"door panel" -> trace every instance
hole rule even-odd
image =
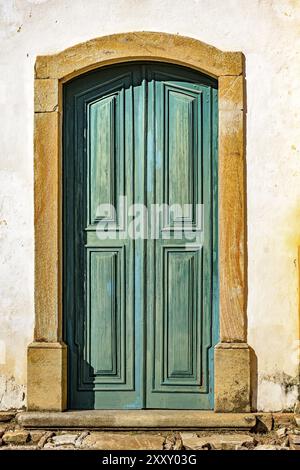
[[[163,375],[160,379],[162,385],[161,389],[169,389],[163,385],[200,385],[201,369],[200,350],[197,346],[201,328],[198,318],[198,298],[197,294],[201,269],[201,250],[196,247],[188,248],[168,245],[163,250],[163,276],[162,280],[163,290],[162,321],[163,339],[162,362],[164,366]]]
[[[148,203],[181,205],[183,209],[181,213],[174,210],[164,212],[158,223],[158,239],[147,243],[150,262],[147,277],[151,293],[149,297],[155,299],[148,309],[147,318],[151,325],[149,333],[150,346],[148,350],[147,377],[147,406],[153,408],[210,408],[212,404],[212,373],[209,362],[209,351],[213,345],[212,284],[213,221],[212,196],[212,139],[211,125],[216,116],[212,113],[214,88],[206,83],[199,84],[198,77],[192,72],[186,73],[166,68],[162,71],[152,70],[148,71],[150,109],[149,113],[152,144],[148,145],[148,158],[156,163],[149,169],[155,182],[155,189],[148,192]],[[200,211],[198,205],[205,209]]]
[[[124,373],[126,360],[125,355],[125,308],[124,275],[124,247],[117,248],[113,251],[101,248],[88,248],[87,257],[88,268],[87,273],[88,282],[87,291],[87,310],[86,327],[87,333],[86,342],[88,346],[84,351],[84,360],[94,372],[88,383],[97,385],[97,390],[117,384],[126,384]]]
[[[199,122],[199,105],[201,105],[200,96],[191,93],[183,88],[178,88],[159,82],[163,90],[156,86],[156,98],[160,99],[160,93],[165,94],[161,98],[165,101],[161,104],[163,113],[161,125],[165,127],[160,130],[164,135],[161,136],[165,144],[165,153],[163,157],[165,173],[164,197],[164,201],[170,205],[180,204],[184,209],[186,204],[191,204],[195,209],[195,203],[198,198],[197,190],[201,189],[197,187],[198,165],[201,169],[200,161],[196,157],[202,157],[199,154],[199,144],[201,144],[201,138],[194,129],[200,129]],[[183,220],[192,222],[192,213],[183,211]],[[176,218],[171,222],[179,224],[182,222],[181,218]],[[159,108],[160,103],[157,103]]]
[[[120,148],[117,144],[121,137],[115,133],[119,130],[115,123],[122,122],[120,112],[116,116],[116,105],[118,101],[122,101],[123,96],[113,95],[99,100],[89,105],[89,119],[88,119],[90,143],[89,155],[90,159],[89,171],[90,193],[90,225],[101,219],[106,215],[97,211],[99,203],[116,205],[117,195],[121,191],[119,178],[115,177],[119,174],[120,154]],[[118,110],[120,111],[120,102],[119,102]],[[122,125],[122,132],[124,130]]]
[[[127,196],[129,204],[133,202],[136,142],[135,134],[140,135],[140,123],[133,120],[133,100],[142,110],[145,102],[139,71],[117,68],[114,73],[107,70],[76,79],[65,89],[64,148],[64,220],[65,225],[64,248],[65,257],[64,270],[64,303],[66,340],[69,346],[69,407],[74,408],[139,408],[143,406],[141,384],[137,379],[140,374],[140,364],[134,360],[141,355],[141,346],[135,339],[143,335],[141,318],[142,310],[135,297],[135,242],[126,235],[125,231],[129,221],[126,213],[122,213],[119,203],[119,196]]]
[[[213,408],[213,347],[217,340],[217,184],[217,121],[216,117],[217,89],[214,81],[184,68],[159,64],[137,64],[105,68],[75,79],[64,87],[64,142],[63,175],[64,201],[64,335],[69,348],[69,407],[78,409],[109,408]],[[128,207],[133,203],[146,205],[149,211],[151,204],[174,205],[172,211],[163,209],[156,221],[148,214],[147,239],[130,237],[130,233],[136,233],[137,223],[132,227],[132,215],[120,205],[120,196],[126,196]],[[198,204],[205,204],[203,214],[196,209]]]

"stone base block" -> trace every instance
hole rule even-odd
[[[251,392],[250,363],[251,359],[249,346],[245,343],[219,343],[215,348],[215,412],[251,412]]]
[[[33,342],[28,347],[27,384],[27,409],[31,411],[62,411],[66,409],[67,405],[67,348],[65,344],[61,343],[45,343]]]

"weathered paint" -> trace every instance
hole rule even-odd
[[[52,53],[87,39],[117,32],[140,30],[157,30],[191,36],[225,50],[242,50],[246,58],[247,98],[248,264],[248,342],[256,351],[258,366],[258,408],[263,410],[290,408],[296,398],[296,386],[292,385],[292,392],[287,393],[282,373],[296,379],[298,365],[299,327],[297,254],[300,229],[298,210],[300,203],[300,174],[299,115],[300,91],[298,86],[300,41],[299,37],[300,15],[299,1],[291,0],[227,0],[192,0],[185,5],[185,14],[182,16],[182,2],[174,0],[123,1],[119,0],[86,2],[66,0],[60,2],[35,0],[10,2],[2,0],[0,17],[2,46],[0,60],[1,144],[0,155],[1,219],[7,222],[0,225],[0,278],[1,340],[5,342],[5,363],[0,364],[3,388],[13,380],[17,385],[1,403],[2,408],[19,407],[24,404],[23,395],[26,382],[26,348],[33,334],[33,121],[33,68],[36,55]],[[105,16],[105,22],[98,21]]]
[[[216,239],[213,235],[217,224],[217,81],[176,65],[142,63],[114,66],[84,75],[64,86],[64,142],[63,149],[64,219],[64,338],[69,347],[69,407],[76,408],[173,408],[208,409],[213,407],[213,363],[207,361],[219,337],[217,328],[218,296],[213,292],[214,304],[212,298],[213,276],[217,277],[217,261],[211,255],[217,251]],[[151,204],[190,205],[191,211],[180,216],[171,212],[158,222],[158,240],[132,240],[127,229],[131,224],[131,214],[125,214],[121,223],[121,207],[102,227],[98,224],[104,216],[100,204],[117,204],[119,196],[126,197],[129,204],[145,204],[151,211]],[[145,185],[146,174],[151,175],[155,184],[152,190]],[[202,228],[197,209],[201,203],[205,208]],[[189,232],[182,232],[182,217],[188,218]],[[163,165],[157,170],[156,154],[163,154]],[[95,236],[108,227],[105,239]],[[148,233],[154,231],[149,216]]]

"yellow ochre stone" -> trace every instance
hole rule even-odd
[[[225,52],[194,39],[171,34],[150,32],[133,32],[97,38],[75,46],[53,55],[37,57],[35,68],[35,265],[35,339],[40,348],[28,347],[28,408],[38,410],[62,410],[66,405],[66,348],[48,349],[47,342],[55,343],[60,341],[62,328],[61,297],[61,130],[60,116],[62,112],[61,89],[62,83],[89,70],[116,63],[140,60],[162,61],[190,67],[219,79],[219,223],[220,309],[220,341],[246,341],[246,282],[245,261],[246,257],[245,228],[244,114],[245,110],[244,77],[244,58],[242,52]],[[216,352],[217,359],[215,398],[217,411],[227,411],[236,407],[235,401],[230,402],[233,391],[234,375],[238,375],[239,389],[243,390],[244,404],[241,408],[250,410],[248,373],[238,373],[229,368],[231,353],[234,362],[248,365],[246,352]],[[49,384],[50,370],[58,380],[55,386]],[[222,387],[223,369],[228,371],[227,380]],[[224,368],[221,359],[226,361]],[[238,361],[239,353],[243,359]]]
[[[28,389],[27,409],[34,411],[42,410],[57,411],[62,411],[66,409],[67,401],[67,349],[64,344],[56,343],[31,343],[28,348],[28,360],[27,373]]]
[[[95,68],[102,64],[124,61],[141,60],[155,60],[164,61],[187,65],[215,77],[223,75],[241,75],[243,71],[243,55],[239,52],[224,52],[214,47],[194,39],[165,33],[149,32],[134,32],[123,34],[117,34],[98,38],[74,46],[54,55],[46,56],[38,56],[36,62],[36,78],[47,78],[66,79],[79,72]]]
[[[235,343],[235,347],[231,348],[229,344],[225,345],[221,343],[215,347],[215,412],[251,412],[250,401],[251,392],[250,387],[250,349],[244,344],[239,345]]]

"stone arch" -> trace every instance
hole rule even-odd
[[[64,410],[67,405],[67,348],[62,339],[62,293],[61,256],[62,250],[61,235],[62,231],[61,210],[61,138],[62,86],[65,82],[90,70],[116,63],[146,60],[167,62],[191,68],[218,79],[219,97],[219,166],[218,170],[219,186],[219,281],[220,341],[215,350],[215,411],[250,411],[250,350],[247,343],[246,300],[246,258],[245,145],[245,128],[244,58],[242,52],[225,52],[197,40],[172,34],[148,32],[134,32],[101,37],[76,45],[57,54],[37,57],[35,67],[35,91],[34,98],[35,114],[34,152],[35,248],[35,323],[34,342],[28,346],[28,410]]]

